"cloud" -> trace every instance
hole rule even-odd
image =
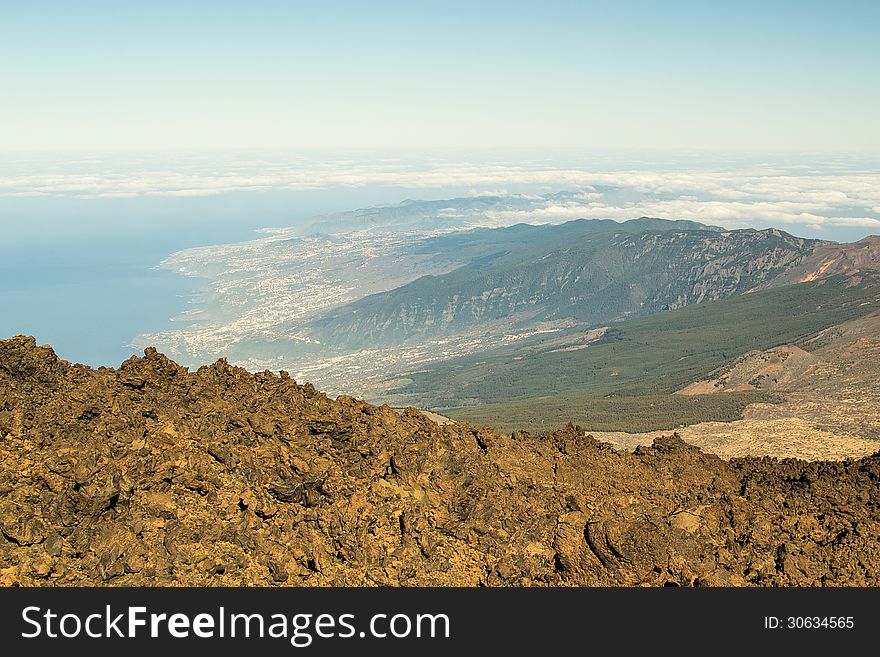
[[[141,196],[201,197],[234,192],[255,192],[381,186],[415,189],[456,188],[469,189],[471,195],[505,195],[508,190],[523,191],[530,204],[492,208],[485,213],[486,223],[521,222],[547,223],[579,218],[627,219],[643,215],[693,220],[736,227],[792,224],[876,228],[880,223],[880,173],[871,170],[841,167],[837,161],[824,166],[800,164],[784,167],[757,165],[733,167],[727,170],[608,170],[548,165],[546,161],[515,163],[485,163],[440,161],[414,164],[392,159],[374,161],[289,159],[182,158],[174,161],[124,160],[81,160],[74,162],[14,162],[14,173],[0,173],[0,197],[53,196],[83,198],[125,198]],[[568,195],[534,196],[537,189],[572,191]]]
[[[865,227],[880,228],[880,219],[870,217],[830,216],[822,213],[834,209],[830,206],[811,203],[798,203],[787,201],[762,201],[756,202],[701,200],[695,195],[671,200],[648,199],[618,204],[591,202],[584,204],[571,204],[561,205],[550,202],[541,207],[522,210],[489,210],[486,215],[497,222],[549,223],[555,219],[594,218],[599,219],[604,218],[624,220],[642,216],[691,220],[709,224],[719,224],[729,228],[738,228],[787,224],[792,225]]]
[[[562,204],[549,202],[542,207],[525,210],[487,210],[485,213],[488,218],[494,220],[509,220],[513,222],[540,223],[551,223],[555,220],[563,220],[593,217],[591,206],[573,203]]]
[[[510,192],[506,189],[479,189],[473,188],[468,191],[468,196],[479,198],[480,197],[507,196]]]

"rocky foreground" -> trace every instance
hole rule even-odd
[[[192,373],[151,349],[113,369],[70,365],[30,337],[0,341],[0,581],[5,585],[748,585],[880,585],[880,454],[843,462],[809,462],[763,458],[719,459],[668,436],[632,453],[616,451],[573,427],[539,436],[520,433],[509,437],[464,425],[438,425],[413,409],[401,413],[344,397],[334,400],[283,375],[252,374],[221,361]]]

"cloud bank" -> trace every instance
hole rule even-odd
[[[629,168],[602,171],[600,167],[556,166],[546,160],[531,162],[408,162],[392,159],[365,162],[352,159],[225,159],[193,158],[176,161],[111,161],[92,159],[67,162],[6,162],[0,169],[0,197],[134,198],[143,196],[194,197],[233,193],[380,186],[418,190],[461,188],[480,196],[500,189],[515,191],[531,190],[537,198],[531,208],[486,212],[491,222],[557,222],[581,217],[623,219],[646,215],[719,224],[732,228],[798,224],[819,230],[829,225],[880,230],[880,173],[876,169],[847,166],[834,161],[825,166],[792,165],[788,166],[748,165],[713,170]],[[559,189],[576,192],[559,199],[537,196]]]

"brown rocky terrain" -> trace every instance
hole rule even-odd
[[[835,463],[755,458],[723,460],[669,436],[631,452],[617,451],[573,427],[540,436],[521,433],[505,436],[461,424],[439,425],[412,409],[400,412],[342,397],[334,400],[281,374],[251,373],[221,361],[192,373],[151,349],[113,369],[70,365],[30,337],[0,341],[0,581],[5,585],[731,585],[879,585],[880,573],[880,454]]]

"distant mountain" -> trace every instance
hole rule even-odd
[[[527,212],[535,206],[536,198],[516,195],[482,195],[470,197],[438,200],[418,200],[408,199],[396,204],[381,205],[353,210],[319,215],[303,225],[299,230],[304,234],[320,233],[329,234],[360,231],[395,232],[414,230],[422,232],[466,228],[493,223],[486,218],[486,212]],[[543,200],[544,196],[536,199]]]
[[[608,220],[578,220],[559,225],[523,226],[453,233],[428,240],[419,248],[425,252],[453,252],[470,263],[444,275],[423,277],[406,285],[335,308],[308,325],[310,335],[323,343],[345,348],[362,348],[403,343],[479,331],[512,331],[535,330],[549,322],[594,326],[722,298],[765,286],[808,258],[823,242],[795,237],[775,229],[730,231],[689,221],[671,221],[646,217],[621,223]]]
[[[297,232],[302,235],[320,234],[325,235],[368,231],[374,234],[410,232],[427,233],[488,227],[495,228],[509,226],[517,220],[534,224],[557,224],[572,216],[579,217],[587,209],[584,193],[576,191],[561,191],[538,196],[517,194],[483,195],[434,200],[408,199],[400,202],[320,215],[297,227]],[[683,221],[677,223],[682,229],[707,227],[695,222]],[[650,226],[650,221],[663,221],[643,219],[645,230]]]

